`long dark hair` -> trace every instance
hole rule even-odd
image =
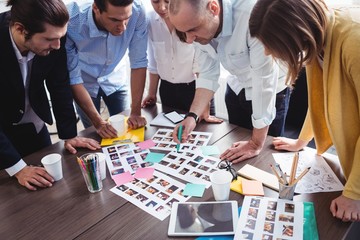
[[[313,60],[322,53],[325,40],[327,22],[326,11],[327,8],[323,0],[258,0],[252,11],[249,22],[250,35],[257,38],[263,43],[265,47],[274,57],[284,61],[288,68],[287,84],[293,84],[302,68],[305,64]]]

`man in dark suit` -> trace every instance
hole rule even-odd
[[[36,190],[36,187],[52,187],[53,178],[41,167],[28,166],[21,158],[51,144],[50,137],[45,123],[52,124],[53,122],[48,99],[44,84],[45,83],[50,95],[58,132],[60,138],[65,140],[65,148],[72,153],[76,153],[75,147],[87,147],[92,150],[99,149],[99,143],[92,139],[77,137],[76,120],[69,81],[66,59],[65,42],[64,36],[66,32],[69,16],[64,3],[60,0],[9,0],[7,4],[12,7],[10,11],[0,15],[0,132],[0,169],[5,169],[10,176],[16,176],[20,184],[31,190]]]

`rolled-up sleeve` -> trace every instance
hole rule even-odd
[[[65,44],[67,55],[67,63],[69,74],[70,81],[70,85],[80,84],[84,82],[83,81],[81,75],[81,68],[79,62],[79,56],[77,50],[76,45],[72,39],[70,37],[68,32],[67,37],[66,44]],[[68,31],[72,31],[69,28]]]
[[[252,98],[252,108],[253,112],[252,117],[252,121],[253,127],[258,129],[263,128],[270,125],[274,119],[276,115],[276,110],[275,106],[276,100],[277,86],[279,74],[279,68],[275,61],[269,56],[265,56],[263,46],[257,39],[249,37],[250,55],[250,61],[252,84],[252,90],[251,94]]]

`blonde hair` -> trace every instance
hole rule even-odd
[[[327,22],[326,11],[327,8],[323,0],[258,0],[252,11],[249,22],[250,35],[259,39],[264,45],[267,50],[276,58],[278,58],[286,64],[288,68],[287,83],[293,84],[303,66],[314,59],[321,55],[324,46]]]

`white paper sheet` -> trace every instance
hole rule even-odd
[[[299,158],[296,176],[299,176],[306,168],[311,167],[310,171],[298,182],[295,191],[297,193],[309,193],[324,192],[343,191],[343,185],[335,174],[326,162],[323,157],[316,154],[315,150],[309,148],[305,148],[305,150],[299,152]],[[288,174],[290,173],[294,154],[293,152],[289,152],[285,153],[272,153],[275,160],[280,166],[282,170]]]

